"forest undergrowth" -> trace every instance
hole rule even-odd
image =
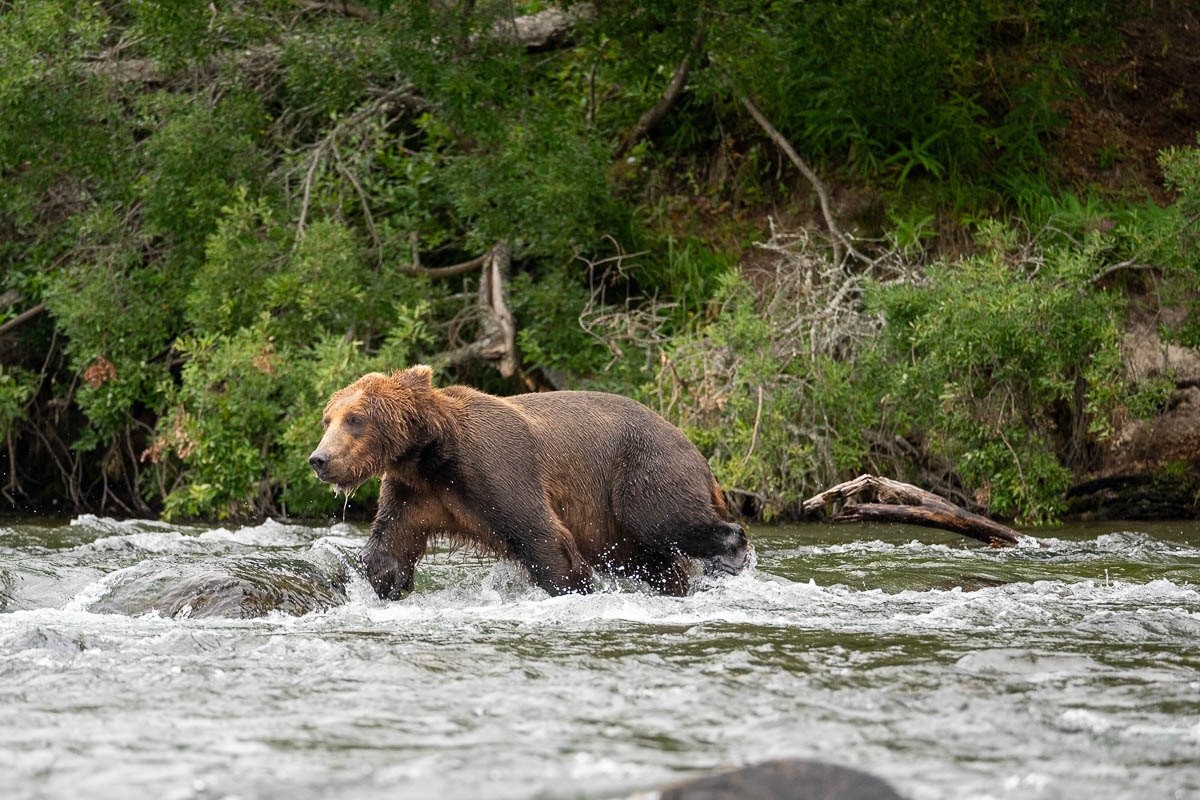
[[[34,0],[0,5],[0,493],[13,510],[206,518],[327,515],[341,506],[306,467],[328,393],[365,372],[431,363],[441,384],[463,382],[500,394],[560,388],[593,388],[635,396],[685,428],[742,514],[767,519],[796,514],[804,497],[863,470],[912,481],[976,510],[1034,525],[1061,518],[1072,485],[1118,471],[1113,454],[1131,430],[1191,402],[1189,376],[1132,367],[1126,340],[1135,322],[1156,328],[1164,350],[1193,355],[1200,346],[1200,79],[1187,65],[1188,32],[1200,24],[1194,3],[851,0],[847,2],[329,3],[294,0],[165,4]],[[1169,477],[1196,501],[1200,440],[1121,469]]]

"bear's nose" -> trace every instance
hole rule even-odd
[[[309,457],[309,463],[316,472],[320,473],[328,463],[329,460],[326,454],[316,451]]]

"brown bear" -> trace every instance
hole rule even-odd
[[[497,397],[463,386],[434,389],[430,367],[418,366],[390,375],[370,373],[332,395],[324,411],[324,435],[309,460],[318,478],[348,493],[376,474],[383,477],[372,534],[359,556],[359,564],[379,596],[391,600],[412,589],[415,565],[425,552],[427,537],[442,535],[523,564],[536,584],[551,594],[591,591],[593,569],[641,578],[660,592],[680,596],[688,591],[687,558],[704,559],[709,572],[737,573],[746,561],[748,546],[742,527],[727,521],[726,503],[705,459],[679,429],[637,402],[621,396],[596,392],[564,391]]]

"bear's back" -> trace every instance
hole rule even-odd
[[[678,456],[689,457],[696,449],[679,429],[639,402],[620,395],[587,391],[556,391],[517,395],[505,399],[525,416],[533,431],[547,436],[557,444],[593,451],[595,447],[623,460],[666,450]]]

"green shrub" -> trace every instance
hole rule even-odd
[[[6,439],[12,431],[14,422],[24,416],[24,407],[36,386],[36,377],[17,367],[8,367],[0,366],[0,439]]]
[[[1093,232],[1079,245],[1030,245],[996,221],[983,224],[977,238],[982,252],[961,262],[930,266],[927,285],[875,290],[870,300],[888,322],[879,344],[895,370],[903,370],[907,385],[893,389],[925,397],[913,406],[908,425],[927,431],[934,446],[989,503],[993,512],[1032,523],[1054,520],[1072,467],[1078,465],[1089,445],[1108,436],[1123,399],[1130,391],[1120,359],[1123,299],[1090,284],[1106,245],[1100,232]]]
[[[177,457],[181,471],[177,487],[165,498],[164,512],[167,516],[254,517],[278,510],[307,517],[332,511],[337,505],[329,490],[314,478],[306,460],[321,436],[321,411],[330,394],[368,371],[391,371],[407,365],[427,339],[424,318],[429,306],[420,304],[400,315],[379,351],[373,357],[364,353],[360,344],[337,333],[319,332],[311,344],[299,346],[280,343],[272,333],[275,323],[266,311],[252,324],[230,333],[183,337],[175,344],[186,361],[180,385],[166,389],[169,411],[160,421],[158,458]],[[370,484],[359,497],[370,498],[378,487]]]

